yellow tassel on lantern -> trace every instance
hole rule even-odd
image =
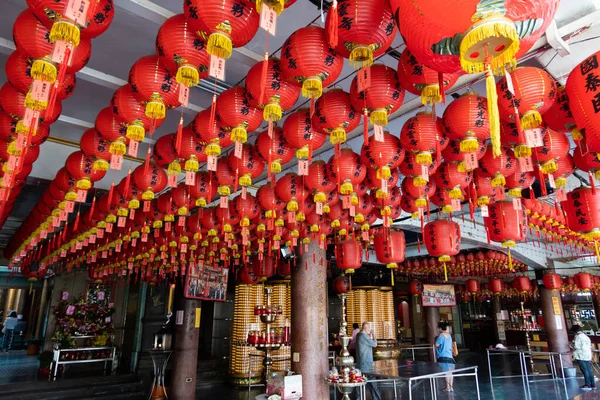
[[[54,43],[57,41],[62,41],[70,43],[74,45],[75,47],[79,45],[80,41],[80,30],[76,24],[70,21],[66,20],[59,19],[53,23],[50,33],[49,38],[52,43]]]
[[[377,170],[377,179],[389,179],[391,176],[391,171],[389,166],[385,165]]]
[[[168,165],[167,172],[170,175],[179,175],[181,172],[181,165],[179,161],[178,160],[174,160]]]
[[[269,99],[269,103],[264,106],[263,113],[263,119],[266,121],[279,121],[282,117],[283,110],[280,105],[280,95],[275,95]]]
[[[398,268],[397,267],[397,264],[396,267],[391,267],[392,271],[391,272],[391,285],[393,288],[394,284],[394,269]],[[390,268],[389,266],[387,267]],[[387,264],[389,265],[391,264]]]
[[[150,96],[150,100],[146,103],[145,114],[148,117],[152,119],[164,119],[166,116],[166,108],[161,96],[161,95],[155,92]]]
[[[28,135],[30,130],[30,127],[24,125],[24,121],[23,120],[19,120],[15,128],[15,133],[22,135]],[[35,136],[38,130],[34,129],[33,134],[33,136]]]
[[[300,160],[307,159],[308,159],[309,152],[309,148],[308,145],[305,146],[297,150],[296,151],[296,158]]]
[[[522,188],[518,187],[519,188],[512,188],[508,190],[508,195],[512,197],[519,198],[523,197],[522,196]]]
[[[490,204],[490,198],[487,196],[479,196],[477,199],[478,206],[486,206]]]
[[[562,177],[560,177],[555,179],[555,184],[557,188],[562,188],[566,187],[567,182],[566,178]]]
[[[205,148],[205,152],[207,156],[212,156],[216,157],[220,156],[221,152],[221,148],[219,144],[219,139],[213,139]]]
[[[354,222],[358,224],[362,224],[365,220],[364,214],[358,213],[354,216]]]
[[[340,223],[339,219],[334,219],[336,220],[331,221],[330,226],[334,229],[336,229],[340,227]]]
[[[285,225],[285,221],[281,218],[278,218],[275,222],[275,226],[278,227],[283,227]]]
[[[423,187],[427,185],[428,181],[424,179],[421,175],[417,176],[413,179],[413,185],[416,187]]]
[[[460,151],[463,153],[471,153],[476,152],[479,148],[479,143],[476,137],[471,136],[464,139],[460,142]]]
[[[134,141],[139,142],[143,141],[145,137],[145,130],[141,119],[136,119],[130,124],[128,124],[125,136],[129,139]]]
[[[421,99],[423,106],[432,105],[442,102],[442,97],[440,89],[439,84],[430,84],[424,86],[421,90]]]
[[[232,227],[229,223],[225,223],[223,227],[223,231],[226,233],[228,233],[232,232]]]
[[[142,194],[142,200],[146,201],[150,201],[154,199],[155,197],[155,195],[152,189],[151,188],[147,188]]]
[[[167,222],[174,222],[175,220],[175,219],[174,215],[168,214],[167,213],[164,217],[164,221]]]
[[[219,186],[218,189],[218,194],[221,196],[226,197],[230,196],[231,192],[231,190],[229,186]]]
[[[346,142],[346,131],[342,128],[339,127],[334,129],[330,132],[330,142],[334,145],[344,143]]]
[[[51,84],[55,82],[57,77],[57,69],[55,65],[50,61],[42,59],[36,59],[33,63],[31,69],[30,74],[33,79],[38,80],[45,81],[51,83]]]
[[[462,190],[458,187],[454,187],[456,188],[451,189],[449,193],[449,198],[452,199],[461,199],[462,197]]]
[[[76,201],[77,197],[77,193],[75,191],[71,190],[72,191],[68,191],[65,195],[65,200],[68,201]]]
[[[195,204],[198,207],[206,207],[208,203],[205,197],[200,197],[202,198],[196,199]]]
[[[323,214],[328,214],[330,211],[330,207],[328,203],[324,203],[323,206]]]
[[[384,126],[387,125],[388,121],[388,111],[384,108],[381,108],[371,111],[370,116],[370,123],[374,125]]]
[[[109,153],[113,155],[123,155],[126,153],[127,149],[125,143],[125,139],[121,137],[119,137],[116,141],[112,142],[111,143],[109,147]]]
[[[297,212],[299,208],[298,202],[297,202],[296,198],[292,198],[287,204],[286,206],[286,210],[289,212]]]
[[[557,165],[555,161],[553,159],[546,162],[541,165],[541,170],[543,174],[551,174],[557,171]]]
[[[511,271],[513,270],[513,266],[511,252],[510,248],[508,248],[507,253],[508,260],[509,264],[509,268]]]
[[[117,215],[120,217],[126,217],[128,216],[129,212],[127,208],[119,207],[117,211]]]
[[[281,159],[277,159],[277,160],[272,161],[270,165],[270,172],[276,174],[282,172]]]
[[[136,198],[133,198],[129,200],[128,207],[129,209],[133,209],[135,210],[139,209],[140,205],[140,201]]]
[[[525,114],[521,116],[521,124],[522,128],[526,130],[535,128],[539,127],[542,123],[542,117],[540,113],[536,110],[529,110]]]
[[[353,186],[351,182],[347,180],[341,184],[339,188],[339,192],[343,195],[348,195],[352,193],[353,191]]]
[[[8,154],[16,157],[21,155],[22,154],[22,150],[21,149],[17,149],[16,142],[17,141],[13,141],[9,143],[7,150]]]
[[[317,98],[321,97],[323,89],[322,86],[322,82],[320,78],[316,77],[311,77],[305,79],[302,84],[302,96],[306,98]]]
[[[296,221],[299,222],[304,222],[306,219],[306,214],[303,212],[301,211],[296,214]]]
[[[187,160],[186,161],[184,167],[185,171],[190,172],[197,172],[199,169],[199,163],[197,158],[195,155],[191,155],[189,159]]]
[[[246,127],[242,125],[237,125],[239,126],[235,127],[231,130],[231,134],[230,137],[233,142],[237,142],[244,143],[247,141],[247,132]]]
[[[92,186],[92,184],[89,178],[90,177],[84,177],[84,178],[77,181],[76,186],[78,189],[83,190],[89,190]]]
[[[311,224],[309,229],[311,233],[315,233],[319,232],[320,228],[318,224],[313,224],[312,226]]]
[[[580,130],[576,127],[575,127],[571,129],[571,131],[572,137],[574,141],[579,141],[584,139],[583,135]]]
[[[325,193],[321,192],[317,192],[313,197],[314,202],[317,203],[325,203],[327,199],[327,195]]]
[[[379,199],[386,199],[389,197],[389,193],[385,192],[380,188],[379,187],[376,191],[376,198]]]
[[[108,171],[109,167],[109,163],[105,160],[101,159],[96,159],[93,164],[93,169],[97,171]]]
[[[415,200],[415,206],[418,208],[423,208],[427,206],[427,201],[425,198],[421,197]]]
[[[231,57],[233,49],[233,44],[229,34],[231,34],[231,27],[229,22],[230,21],[226,20],[216,26],[218,31],[211,34],[208,39],[207,44],[207,52],[212,55],[216,56],[223,59],[227,59]]]
[[[198,69],[193,66],[188,64],[180,65],[177,70],[176,79],[177,82],[191,88],[196,86],[199,84],[200,80]]]
[[[500,173],[496,173],[492,179],[491,180],[492,187],[496,188],[497,187],[505,186],[506,184],[506,180],[504,176]]]
[[[359,204],[359,199],[356,193],[354,192],[353,191],[350,198],[351,204],[355,206]]]
[[[451,205],[443,205],[442,210],[443,213],[448,213],[448,214],[453,212],[453,209]]]
[[[349,63],[356,69],[358,69],[371,66],[373,63],[373,52],[369,46],[355,45],[352,49],[349,56]]]
[[[31,90],[27,92],[24,104],[26,108],[33,109],[31,110],[38,111],[42,111],[46,109],[48,104],[47,101],[44,101],[34,100],[31,95]]]
[[[187,206],[183,206],[179,208],[178,208],[177,212],[179,216],[183,216],[188,214],[188,208]]]
[[[380,209],[380,214],[382,217],[386,217],[390,215],[391,215],[391,210],[390,206],[385,206]]]
[[[361,226],[361,231],[364,232],[368,232],[370,229],[370,224],[368,223],[363,223]]]
[[[516,146],[514,151],[515,157],[519,158],[526,157],[531,157],[532,153],[532,150],[529,146],[522,144]]]
[[[492,146],[493,156],[496,157],[501,155],[500,126],[500,122],[499,111],[497,102],[498,100],[494,76],[489,66],[486,72],[486,88],[488,111],[488,115],[490,126],[490,135]]]
[[[252,179],[250,174],[245,174],[239,177],[239,185],[241,186],[248,187],[252,185]]]
[[[446,262],[443,263],[444,273],[445,281],[448,281],[447,266]]]
[[[415,159],[418,165],[429,165],[433,162],[432,156],[430,152],[420,152],[416,155]]]
[[[279,15],[284,11],[286,1],[284,0],[256,0],[256,8],[259,14],[261,13],[262,7],[263,4],[269,7]]]

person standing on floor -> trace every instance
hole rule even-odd
[[[362,330],[356,335],[356,367],[366,374],[372,372],[373,364],[373,348],[377,347],[377,342],[371,329],[370,323],[364,322],[362,326]],[[381,400],[382,398],[380,393],[375,383],[368,382],[367,387],[371,394],[371,398],[374,400]]]
[[[361,330],[360,331],[359,324],[354,322],[353,326],[353,330],[351,334],[351,339],[348,345],[348,349],[352,356],[356,358],[356,337]]]
[[[584,377],[584,385],[580,388],[585,391],[588,391],[596,389],[594,374],[591,365],[592,353],[591,346],[591,342],[588,336],[584,334],[579,325],[573,325],[571,328],[571,332],[575,334],[575,336],[572,347],[573,347],[573,359],[576,360]]]
[[[4,326],[2,332],[4,334],[2,344],[2,350],[8,351],[12,341],[15,327],[16,327],[19,321],[17,317],[17,311],[11,310],[7,318],[4,323]]]
[[[449,372],[455,369],[455,361],[453,357],[453,341],[448,329],[449,324],[446,322],[439,322],[438,327],[439,335],[436,339],[435,343],[436,351],[436,359],[443,372]],[[453,392],[453,376],[450,372],[445,378],[446,388],[442,390],[446,392]]]

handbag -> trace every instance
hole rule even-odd
[[[459,354],[457,344],[454,340],[452,343],[452,353],[453,357],[455,357]]]

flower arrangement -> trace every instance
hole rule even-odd
[[[113,328],[112,315],[115,311],[113,304],[105,304],[98,302],[90,302],[82,298],[72,302],[65,298],[53,307],[53,312],[56,318],[57,322],[55,333],[53,337],[53,341],[63,348],[69,348],[74,346],[76,336],[91,336],[100,337],[100,340],[94,340],[94,346],[105,346],[109,342],[110,332]]]

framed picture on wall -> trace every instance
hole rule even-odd
[[[228,276],[229,270],[226,268],[214,268],[207,266],[200,267],[195,265],[187,275],[184,290],[184,297],[212,301],[226,301]]]
[[[437,285],[423,284],[422,305],[425,307],[430,306],[435,307],[456,306],[456,300],[455,296],[454,285]]]
[[[89,302],[99,304],[108,304],[112,302],[112,298],[113,292],[114,287],[112,283],[107,284],[103,283],[97,283],[93,281],[90,281],[87,283],[86,298]]]

